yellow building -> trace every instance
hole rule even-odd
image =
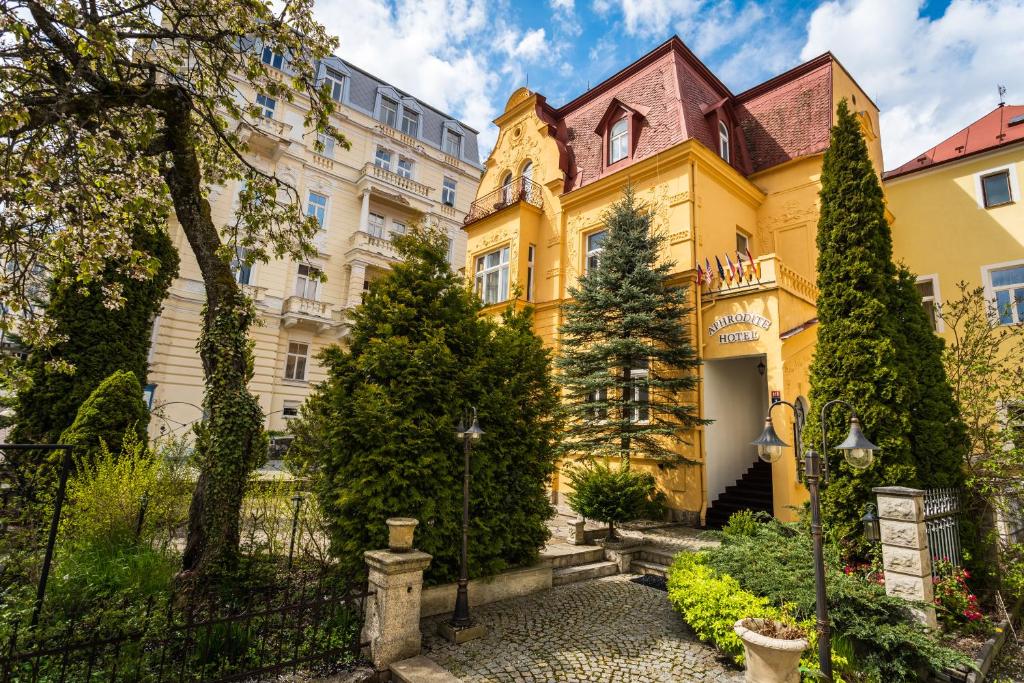
[[[999,306],[1003,323],[1024,322],[1024,197],[1020,178],[1024,178],[1024,106],[1001,106],[913,160],[885,174],[885,188],[889,207],[895,217],[893,228],[894,252],[918,276],[918,288],[938,334],[949,335],[933,304],[958,298],[957,282],[966,282],[973,287],[983,286]]]
[[[241,79],[238,87],[263,109],[263,120],[246,131],[253,164],[265,172],[274,173],[297,188],[307,213],[317,217],[323,230],[315,237],[319,256],[304,263],[287,260],[236,268],[236,277],[255,301],[262,323],[252,328],[256,371],[250,385],[268,416],[267,428],[283,431],[312,386],[325,377],[314,356],[325,346],[343,341],[349,328],[348,312],[360,302],[366,283],[388,270],[398,257],[389,240],[415,220],[440,226],[450,237],[449,260],[460,268],[465,258],[465,234],[460,227],[478,188],[481,171],[475,130],[339,58],[331,57],[316,65],[338,105],[332,122],[352,144],[348,151],[328,140],[323,153],[313,151],[314,135],[302,125],[306,103],[277,101],[252,92]],[[155,326],[150,358],[148,397],[154,410],[150,433],[187,433],[188,426],[201,417],[203,374],[196,349],[204,291],[200,272],[182,231],[175,223],[170,229],[181,257],[180,276],[175,280]],[[214,219],[225,224],[232,219],[239,186],[212,187],[209,194]],[[287,59],[265,48],[262,60],[285,77],[290,70]],[[317,283],[316,272],[325,274],[327,282]]]
[[[769,403],[774,396],[806,406],[809,368],[816,338],[815,238],[822,159],[836,106],[845,97],[860,116],[875,166],[882,170],[877,108],[831,54],[825,54],[742,93],[733,95],[678,38],[674,38],[559,109],[551,106],[542,95],[522,88],[511,95],[497,123],[499,134],[475,202],[466,218],[467,266],[484,301],[498,310],[518,290],[520,306],[529,301],[536,307],[536,332],[557,349],[560,307],[572,285],[600,250],[602,214],[630,182],[656,215],[656,228],[668,235],[665,258],[676,262],[673,277],[689,285],[695,310],[690,323],[703,365],[701,391],[693,398],[701,415],[715,422],[688,437],[683,454],[702,463],[665,470],[635,457],[633,465],[654,471],[677,520],[719,522],[735,507],[764,508],[785,519],[793,516],[789,507],[806,499],[792,456],[770,466],[760,465],[750,441],[759,435]],[[737,260],[743,260],[743,277],[728,277]],[[557,502],[565,488],[558,476],[552,484]],[[709,263],[713,278],[698,283]],[[748,256],[753,255],[757,270],[749,267]]]

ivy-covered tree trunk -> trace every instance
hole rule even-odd
[[[263,414],[258,402],[246,387],[253,367],[247,332],[254,315],[252,304],[240,290],[228,264],[219,256],[220,238],[212,220],[209,204],[201,192],[201,171],[194,144],[190,105],[180,98],[171,101],[166,111],[168,136],[173,161],[165,173],[176,215],[202,271],[207,301],[203,312],[203,327],[198,346],[204,370],[204,421],[197,430],[196,455],[200,473],[190,507],[188,534],[182,565],[184,571],[198,577],[215,578],[234,569],[237,562],[240,536],[240,511],[248,475],[266,455],[266,440],[263,430]]]

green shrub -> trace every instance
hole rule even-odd
[[[886,595],[884,587],[855,574],[844,574],[839,549],[829,544],[826,548],[826,582],[830,619],[837,637],[847,640],[855,658],[855,674],[850,672],[849,679],[894,683],[917,680],[919,669],[938,669],[966,662],[965,657],[943,646],[909,614],[907,601]],[[811,541],[805,524],[786,524],[772,520],[759,525],[753,535],[737,535],[725,537],[721,546],[706,552],[704,558],[707,565],[719,574],[734,577],[743,589],[766,599],[772,604],[787,604],[796,619],[811,620],[815,617],[816,603]]]
[[[148,420],[148,411],[142,397],[142,388],[134,373],[129,371],[117,370],[101,382],[81,405],[73,422],[61,435],[60,442],[76,446],[80,459],[83,454],[95,453],[103,443],[113,453],[119,453],[125,432],[132,429],[141,441],[146,437],[145,431]]]
[[[762,522],[770,516],[761,511],[747,510],[741,510],[731,515],[722,529],[721,533],[724,537],[753,536],[756,532]]]
[[[646,517],[656,518],[661,516],[664,505],[664,494],[657,490],[655,478],[649,473],[635,471],[626,466],[614,469],[596,460],[583,464],[567,467],[567,475],[573,490],[568,496],[568,504],[578,514],[586,518],[604,522],[609,525],[608,538],[615,539],[614,524]]]

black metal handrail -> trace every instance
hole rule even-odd
[[[509,181],[497,189],[481,197],[474,201],[464,220],[465,225],[472,223],[503,209],[521,202],[525,202],[538,208],[543,208],[541,186],[523,175]]]

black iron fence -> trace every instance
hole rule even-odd
[[[263,591],[248,591],[243,602],[234,605],[187,602],[188,607],[176,607],[177,597],[170,595],[162,605],[150,600],[137,626],[127,628],[109,624],[92,624],[88,619],[68,624],[58,632],[42,633],[37,627],[13,628],[6,643],[0,644],[0,683],[57,683],[98,680],[113,683],[155,683],[193,681],[225,682],[245,680],[301,670],[328,673],[356,660],[364,644],[359,641],[365,599],[372,593],[351,591],[346,581],[318,577]]]
[[[930,552],[933,559],[947,560],[957,566],[962,564],[962,551],[959,528],[960,504],[960,493],[958,489],[951,488],[927,489],[924,496],[925,522]]]
[[[543,207],[541,186],[524,176],[509,180],[498,189],[481,197],[474,201],[464,220],[466,225],[479,220],[502,209],[522,201],[539,208]]]

